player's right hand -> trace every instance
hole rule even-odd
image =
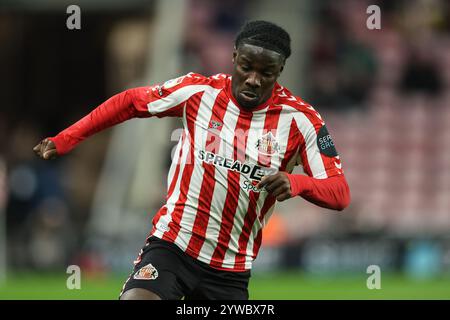
[[[33,149],[33,150],[36,154],[36,155],[45,160],[57,159],[58,155],[55,144],[50,140],[47,138],[45,138],[36,145]]]

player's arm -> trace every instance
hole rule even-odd
[[[149,117],[151,116],[146,107],[145,101],[150,91],[149,87],[141,87],[127,90],[112,97],[100,105],[87,115],[55,136],[46,138],[39,142],[33,149],[37,155],[46,160],[56,158],[67,153],[71,150],[78,144],[90,136],[100,131],[135,117]]]
[[[162,85],[157,85],[150,87],[140,87],[127,90],[112,97],[103,103],[86,116],[54,137],[49,137],[39,142],[33,149],[36,154],[44,159],[53,159],[67,153],[86,138],[100,131],[135,117],[141,118],[154,116],[161,117],[182,117],[186,100],[196,93],[204,89],[201,84],[205,82],[207,78],[199,74],[189,73],[189,74],[167,81]]]
[[[265,176],[257,186],[259,188],[265,188],[272,196],[276,197],[279,202],[296,196],[300,196],[306,200],[319,206],[340,211],[346,208],[350,202],[350,190],[344,175],[342,174],[322,179],[318,179],[300,174],[291,174],[284,172],[280,172],[271,176]]]
[[[86,116],[54,137],[49,137],[39,142],[33,149],[36,154],[44,159],[53,159],[67,153],[86,138],[100,131],[135,117],[149,117],[153,116],[162,117],[183,117],[184,102],[197,92],[204,90],[201,84],[205,82],[207,78],[199,74],[189,73],[189,74],[167,81],[162,85],[156,85],[152,87],[141,87],[127,90],[112,97],[103,103]]]

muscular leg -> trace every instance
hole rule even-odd
[[[121,295],[120,300],[161,300],[161,298],[156,294],[148,290],[140,288],[133,288],[129,290],[128,290]]]

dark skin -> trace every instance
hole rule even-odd
[[[256,46],[248,44],[241,44],[233,53],[232,93],[240,106],[250,111],[255,107],[267,101],[271,96],[274,87],[285,65],[285,58],[279,53]],[[291,191],[290,182],[285,172],[279,172],[273,175],[263,177],[256,187],[260,189],[264,188],[268,193],[279,201],[283,201],[292,197]],[[47,138],[39,142],[33,149],[37,156],[45,160],[51,160],[59,157],[54,143]],[[127,291],[121,296],[120,300],[160,300],[159,296],[149,290],[138,288],[134,288]]]
[[[36,154],[36,155],[45,160],[49,160],[56,159],[58,156],[55,144],[52,141],[47,138],[45,138],[36,145],[33,149],[33,150]]]
[[[233,52],[232,91],[233,95],[238,102],[242,107],[251,111],[255,107],[267,101],[270,97],[277,80],[283,70],[285,62],[285,58],[279,53],[256,46],[248,44],[242,44]]]

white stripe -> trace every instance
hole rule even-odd
[[[209,87],[205,91],[202,97],[197,114],[194,127],[195,132],[194,135],[194,159],[191,159],[194,163],[193,171],[191,176],[190,183],[180,225],[180,229],[177,237],[175,241],[176,244],[185,251],[190,241],[199,203],[200,193],[204,175],[204,168],[200,160],[196,156],[198,151],[206,149],[209,122],[212,114],[212,109],[218,94],[222,90]]]
[[[238,201],[238,205],[234,219],[229,246],[226,252],[222,266],[224,268],[232,268],[234,267],[236,255],[239,251],[239,238],[244,225],[244,221],[249,205],[250,200],[249,195],[249,191],[247,191],[242,188],[244,181],[248,179],[245,175],[240,174],[240,192]],[[258,152],[256,145],[259,137],[263,135],[265,116],[266,118],[266,112],[262,112],[260,113],[254,113],[251,121],[247,139],[246,154],[250,163],[254,164],[258,164]],[[245,268],[247,269],[251,268],[251,262],[249,263],[245,263]]]
[[[289,106],[284,106],[292,110],[294,118],[296,122],[298,128],[302,134],[305,140],[307,158],[313,177],[319,179],[324,179],[328,177],[325,168],[319,149],[317,145],[317,135],[314,126],[304,113],[297,111],[296,109]]]
[[[218,240],[222,221],[222,214],[226,203],[225,203],[228,187],[228,169],[218,166],[215,169],[215,177],[216,183],[211,203],[210,216],[206,232],[206,238],[199,255],[199,259],[206,263],[210,264],[213,253],[218,244]],[[220,141],[221,139],[219,154],[224,157],[232,158],[233,154],[233,148],[234,134],[239,114],[239,110],[233,110],[228,104],[223,120],[223,126],[220,132]]]
[[[161,113],[170,109],[176,106],[185,101],[195,94],[202,91],[212,88],[211,86],[205,85],[187,85],[173,92],[166,97],[161,98],[155,101],[153,101],[147,104],[148,110],[150,114],[155,115]]]
[[[168,228],[169,223],[172,221],[172,214],[174,210],[175,206],[180,194],[180,186],[182,177],[186,162],[186,159],[189,153],[190,145],[190,140],[188,137],[188,132],[185,126],[185,132],[186,138],[184,141],[182,148],[182,157],[180,163],[180,168],[176,183],[172,195],[168,199],[165,205],[167,209],[167,213],[161,216],[156,226],[155,225],[156,230],[154,233],[155,236],[161,238],[166,230],[163,229]]]

